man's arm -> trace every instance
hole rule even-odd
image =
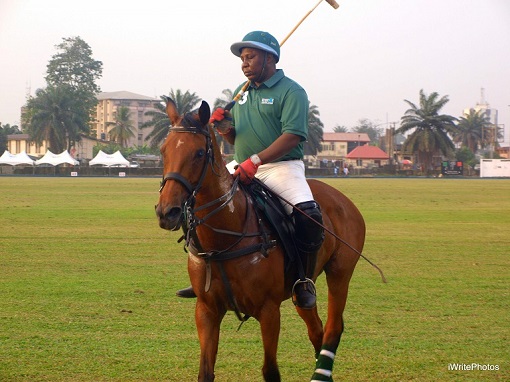
[[[284,133],[269,146],[269,147],[258,153],[259,158],[261,159],[262,163],[269,163],[274,161],[282,157],[287,154],[301,142],[301,137],[297,135],[288,133]]]

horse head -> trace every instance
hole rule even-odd
[[[166,104],[166,111],[172,126],[168,135],[160,149],[163,160],[163,179],[161,183],[159,203],[155,206],[160,227],[169,230],[177,230],[182,226],[184,204],[195,197],[201,186],[209,165],[214,162],[214,154],[212,146],[213,135],[207,126],[210,116],[210,106],[203,100],[197,113],[189,113],[183,116],[178,113],[175,102],[168,97],[164,97]]]

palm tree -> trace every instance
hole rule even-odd
[[[7,136],[13,134],[21,134],[21,131],[17,125],[12,126],[9,124],[1,125],[0,123],[0,156],[5,152],[3,151],[7,150],[8,141]]]
[[[109,132],[110,138],[118,143],[123,147],[127,147],[129,139],[135,136],[134,127],[133,123],[131,119],[131,113],[128,107],[122,106],[118,108],[116,113],[114,117],[114,122],[109,122],[105,125],[110,126],[114,126]]]
[[[152,131],[145,139],[146,141],[150,141],[150,148],[158,148],[163,142],[168,134],[171,124],[165,110],[164,97],[161,95],[162,103],[155,104],[155,110],[147,111],[145,115],[153,118],[145,123],[140,127],[143,128],[153,127]],[[188,89],[184,94],[181,90],[174,91],[172,88],[168,96],[176,103],[179,114],[183,115],[192,111],[200,100],[196,93],[190,93]]]
[[[470,149],[472,153],[476,152],[479,146],[484,146],[486,142],[484,142],[484,130],[491,126],[489,119],[486,115],[484,110],[475,111],[474,109],[470,109],[468,113],[465,113],[463,117],[460,118],[457,126],[458,128],[453,137],[455,143],[459,143],[464,146]]]
[[[334,132],[337,133],[346,133],[348,132],[348,128],[344,126],[338,125],[337,123],[333,129]]]
[[[89,116],[77,103],[77,99],[74,95],[73,90],[69,87],[64,85],[56,87],[51,86],[44,89],[38,89],[35,96],[27,101],[27,109],[25,119],[28,123],[27,132],[32,140],[40,145],[46,140],[49,144],[49,149],[54,152],[59,153],[74,146],[76,142],[81,140],[81,134],[87,134],[90,128],[88,124]]]
[[[222,92],[222,97],[216,98],[214,103],[213,110],[217,108],[225,108],[225,106],[233,100],[234,94],[232,90],[228,89],[224,89]],[[215,134],[217,142],[220,147],[222,153],[226,155],[233,153],[233,145],[229,144],[219,133],[218,135],[215,129]]]
[[[224,89],[222,92],[223,96],[216,99],[214,103],[213,110],[219,107],[223,108],[229,103],[233,100],[234,96],[233,91],[229,89]]]
[[[407,100],[404,101],[412,108],[407,110],[401,120],[401,124],[396,133],[404,133],[411,132],[403,146],[403,152],[409,152],[416,153],[420,162],[424,165],[427,170],[431,168],[434,155],[440,153],[444,155],[448,155],[454,150],[454,145],[448,134],[455,132],[455,124],[456,118],[448,115],[439,114],[440,110],[448,101],[448,96],[444,96],[438,99],[439,94],[434,92],[427,96],[422,89],[420,92],[420,102],[419,107]]]
[[[311,155],[315,155],[322,150],[321,143],[323,139],[323,131],[324,125],[320,119],[320,114],[317,105],[311,105],[309,100],[308,123],[308,137],[304,147],[305,151],[305,154]]]

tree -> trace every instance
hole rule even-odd
[[[323,131],[324,125],[320,119],[320,113],[317,106],[310,104],[309,100],[308,121],[308,137],[305,143],[304,148],[306,154],[311,155],[315,155],[322,150],[321,143],[323,139]]]
[[[416,153],[419,161],[429,170],[433,164],[432,162],[434,154],[442,154],[446,156],[450,155],[453,151],[454,145],[448,134],[455,132],[455,124],[456,118],[448,115],[438,114],[442,108],[448,101],[448,96],[444,96],[438,99],[439,94],[434,92],[427,96],[422,89],[420,92],[419,107],[407,100],[404,100],[410,107],[401,118],[401,124],[396,133],[411,133],[403,144],[403,152],[409,152]]]
[[[117,109],[117,111],[114,117],[114,122],[108,122],[106,126],[114,126],[109,132],[110,138],[118,143],[123,147],[127,147],[129,139],[135,136],[134,127],[133,123],[131,119],[131,113],[128,107],[122,106]]]
[[[214,103],[213,110],[217,108],[224,108],[233,100],[234,96],[234,92],[229,89],[224,89],[222,92],[222,97],[216,98]],[[220,147],[222,153],[226,155],[232,154],[234,150],[232,145],[225,140],[215,129],[215,134],[217,142]]]
[[[456,151],[455,157],[457,161],[461,161],[466,165],[472,166],[472,167],[478,162],[473,151],[466,146],[463,146],[463,147]]]
[[[50,149],[55,152],[60,152],[65,149],[69,150],[77,142],[81,140],[81,134],[88,134],[90,130],[89,124],[91,120],[92,113],[97,103],[96,95],[100,90],[94,81],[102,76],[102,63],[91,58],[91,48],[79,37],[64,38],[62,43],[55,47],[61,51],[52,57],[47,66],[46,88],[37,90],[36,95],[27,101],[26,110],[22,118],[27,125],[26,131],[32,140],[41,145],[43,140],[48,140]]]
[[[347,127],[336,124],[338,125],[334,126],[333,131],[336,133],[347,133],[349,129]]]
[[[27,115],[26,119],[28,122],[27,132],[33,141],[40,145],[46,140],[49,142],[49,149],[57,154],[67,149],[69,151],[74,144],[81,139],[80,134],[87,134],[90,128],[88,124],[89,117],[89,113],[79,106],[79,97],[75,97],[75,91],[68,86],[62,85],[58,87],[49,87],[45,89],[38,89],[35,96],[27,101]]]
[[[65,85],[73,90],[73,96],[80,100],[76,105],[86,110],[90,117],[97,104],[97,100],[96,96],[101,90],[95,81],[102,77],[102,62],[92,58],[92,51],[90,47],[84,40],[79,37],[71,37],[69,38],[63,38],[63,42],[55,47],[60,51],[52,57],[47,66],[47,74],[45,78],[49,87],[58,87]]]
[[[234,99],[234,94],[232,90],[228,89],[224,89],[222,92],[223,96],[216,99],[214,103],[213,110],[214,110],[219,107],[223,108]]]
[[[470,108],[469,112],[464,114],[464,116],[459,119],[457,126],[458,130],[454,133],[453,138],[454,142],[466,147],[470,149],[472,153],[476,152],[479,146],[482,147],[485,145],[484,138],[484,130],[489,128],[491,125],[489,119],[483,110],[476,111]]]
[[[364,133],[368,135],[370,140],[371,144],[377,145],[382,132],[382,128],[377,128],[375,124],[367,118],[358,120],[358,125],[353,128],[353,132],[358,133]]]
[[[160,146],[168,135],[171,124],[165,110],[164,97],[161,97],[162,102],[155,105],[155,111],[147,111],[145,115],[153,118],[145,123],[140,128],[146,128],[153,127],[152,132],[146,137],[146,141],[149,141],[150,147],[155,148]],[[181,90],[174,91],[173,88],[168,95],[176,104],[178,112],[182,115],[192,111],[200,100],[196,93],[190,93],[188,89],[184,94]]]
[[[12,126],[9,124],[1,125],[0,123],[0,156],[2,155],[5,150],[7,150],[7,142],[8,144],[7,136],[13,134],[20,134],[21,132],[18,126],[16,125]]]

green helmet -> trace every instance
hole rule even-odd
[[[244,37],[242,41],[232,44],[231,49],[232,53],[237,56],[240,57],[242,49],[247,47],[259,49],[272,54],[276,57],[276,62],[278,62],[280,57],[280,47],[278,41],[270,34],[266,32],[260,31],[254,31],[249,33]]]

